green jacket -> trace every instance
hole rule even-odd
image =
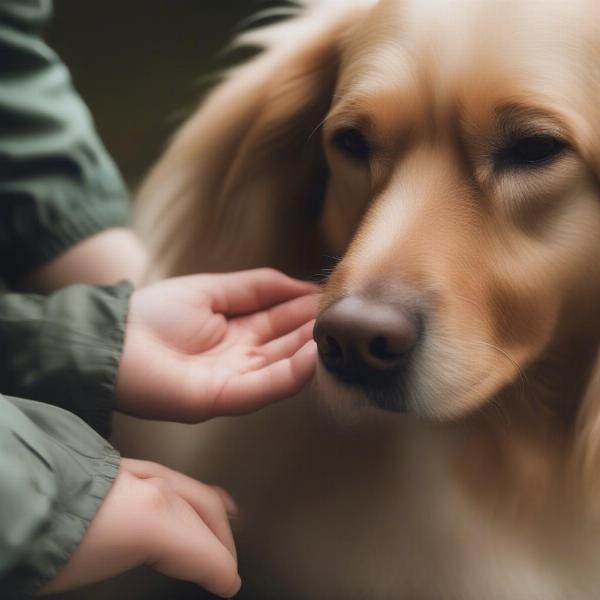
[[[109,433],[112,401],[131,287],[128,283],[105,287],[77,285],[47,296],[16,294],[10,289],[21,276],[55,258],[78,241],[109,227],[126,225],[128,218],[127,194],[119,174],[96,135],[90,115],[72,87],[69,74],[55,54],[44,43],[39,34],[51,15],[51,0],[0,0],[0,599],[24,597],[54,577],[78,545],[90,521],[116,476],[120,456],[101,436]]]

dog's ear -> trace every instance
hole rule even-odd
[[[260,55],[232,72],[183,127],[142,187],[136,205],[136,221],[138,229],[149,244],[155,277],[204,271],[272,266],[299,274],[315,245],[317,215],[324,191],[326,173],[319,128],[330,106],[338,70],[340,42],[374,0],[322,0],[310,3],[299,16],[287,22],[245,34],[242,41],[265,47]]]

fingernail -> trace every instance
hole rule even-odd
[[[239,514],[239,509],[237,504],[233,498],[229,493],[225,492],[223,494],[223,501],[228,514],[230,518],[236,518]]]
[[[218,494],[225,507],[227,513],[230,518],[233,517],[233,518],[237,517],[239,513],[239,509],[237,504],[233,498],[225,489],[220,486],[213,485],[212,487]]]

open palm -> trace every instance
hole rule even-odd
[[[312,328],[317,309],[317,288],[311,284],[294,280],[269,268],[250,271],[213,275],[197,275],[166,280],[135,292],[132,297],[123,353],[117,381],[117,408],[124,412],[146,418],[187,422],[196,422],[215,416],[247,413],[299,391],[312,375],[316,360],[316,351],[312,336]]]

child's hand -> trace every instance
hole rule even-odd
[[[117,479],[92,521],[80,544],[58,576],[41,590],[41,594],[61,593],[112,577],[138,566],[147,565],[167,576],[194,582],[211,592],[223,597],[231,597],[239,591],[241,583],[237,570],[237,558],[227,515],[236,511],[233,501],[223,490],[207,486],[172,470],[153,463],[123,459]]]
[[[139,417],[187,422],[198,422],[214,416],[247,413],[297,392],[313,374],[316,361],[316,351],[312,336],[312,329],[317,310],[317,287],[288,277],[269,268],[226,274],[188,276],[164,281],[133,292],[116,392],[116,409]]]

